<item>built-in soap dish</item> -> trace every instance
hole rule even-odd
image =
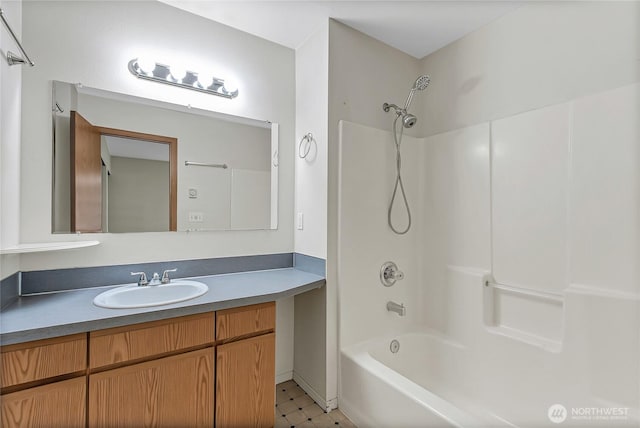
[[[497,282],[491,274],[483,276],[483,298],[484,320],[485,325],[491,333],[497,334],[532,345],[540,347],[551,352],[557,352],[561,351],[564,326],[564,294],[552,291],[543,290],[527,287],[508,285]]]

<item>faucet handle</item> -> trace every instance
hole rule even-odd
[[[170,272],[176,272],[177,270],[177,268],[173,268],[173,269],[164,270],[161,279],[161,283],[165,284],[170,282],[169,273]]]
[[[140,275],[139,279],[138,280],[138,286],[143,286],[148,285],[149,282],[146,276],[146,273],[144,272],[131,272],[131,275]]]

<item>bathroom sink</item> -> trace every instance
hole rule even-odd
[[[195,298],[205,294],[208,290],[208,286],[200,282],[188,280],[172,280],[170,283],[157,285],[138,286],[137,284],[128,285],[108,290],[100,294],[94,298],[93,303],[97,306],[116,309],[125,308],[135,308],[157,306],[175,303]]]

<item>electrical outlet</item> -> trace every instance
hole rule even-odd
[[[203,222],[204,220],[204,214],[201,212],[189,212],[188,215],[188,221],[191,222]]]

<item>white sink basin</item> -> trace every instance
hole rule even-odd
[[[173,280],[167,284],[140,286],[134,284],[111,289],[100,294],[94,298],[93,303],[97,306],[108,308],[135,308],[157,306],[175,303],[195,298],[205,294],[208,290],[208,286],[200,282],[188,280]]]

